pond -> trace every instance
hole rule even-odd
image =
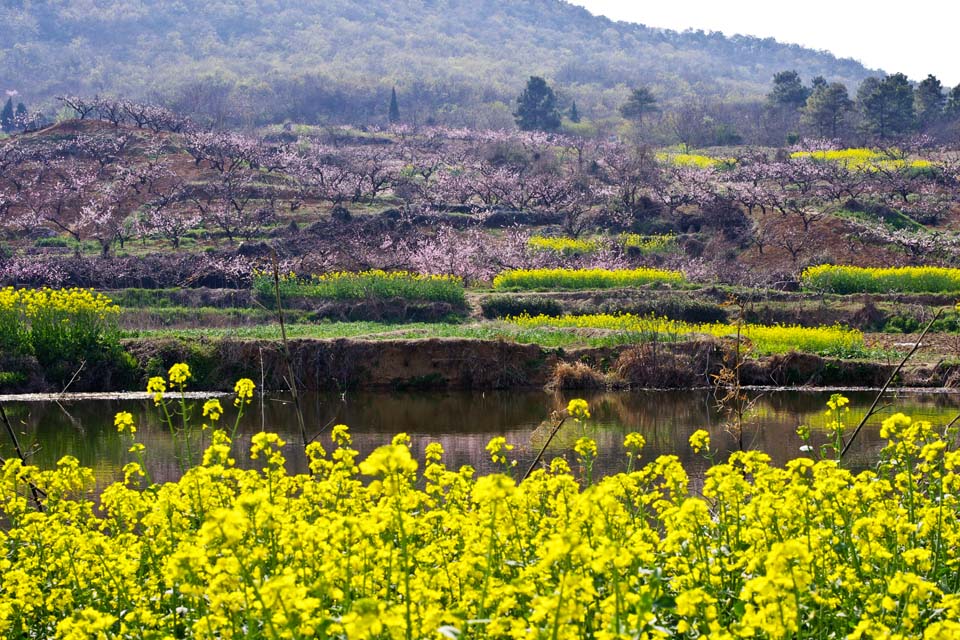
[[[317,435],[329,452],[331,425],[348,424],[361,458],[399,432],[409,433],[415,455],[422,462],[424,449],[429,442],[442,443],[448,468],[469,464],[482,472],[494,469],[484,448],[492,437],[503,436],[516,447],[509,455],[524,469],[544,444],[552,427],[551,412],[563,409],[572,397],[588,399],[593,418],[582,426],[568,420],[550,444],[544,460],[564,455],[574,468],[573,444],[582,434],[596,439],[600,451],[595,473],[613,473],[625,469],[624,435],[635,430],[645,436],[644,462],[663,454],[678,454],[691,475],[700,475],[709,463],[686,444],[692,431],[708,429],[721,458],[738,447],[738,441],[710,391],[597,393],[497,392],[435,392],[307,394],[301,400],[309,436]],[[119,411],[131,411],[138,427],[137,439],[146,446],[146,459],[154,480],[174,480],[180,471],[169,432],[150,399],[77,400],[27,402],[10,399],[2,403],[32,464],[51,468],[61,456],[70,454],[94,469],[101,484],[122,477],[121,467],[132,459],[129,436],[117,434],[112,417]],[[810,425],[816,442],[826,442],[824,407],[831,391],[752,391],[744,417],[743,447],[764,450],[779,464],[801,455],[797,425]],[[881,446],[878,427],[883,418],[899,411],[943,426],[960,413],[960,394],[899,391],[886,394],[879,414],[872,418],[850,451],[848,466],[864,469],[874,461]],[[240,464],[249,466],[245,453],[252,435],[262,429],[279,433],[287,441],[286,454],[290,471],[304,471],[306,466],[292,402],[280,394],[254,400],[240,422],[234,453]],[[846,421],[851,431],[875,397],[875,392],[850,391],[851,409]],[[14,456],[8,437],[0,437],[0,456]],[[232,424],[235,411],[226,397],[224,423]],[[197,414],[203,401],[194,400]]]

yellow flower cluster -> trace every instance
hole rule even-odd
[[[521,269],[505,271],[496,276],[493,281],[493,289],[583,289],[629,287],[638,286],[653,283],[682,283],[686,281],[683,272],[677,271],[648,268],[610,270],[606,269],[558,269]]]
[[[705,430],[701,429],[694,432],[689,439],[689,444],[691,448],[695,453],[699,453],[702,450],[709,450],[710,446],[710,434]]]
[[[912,267],[872,268],[824,264],[805,269],[801,275],[801,285],[807,289],[841,294],[856,293],[929,292],[953,292],[960,291],[960,269],[928,266]]]
[[[37,289],[7,287],[0,289],[0,309],[21,311],[28,319],[45,313],[54,312],[74,314],[83,312],[94,314],[101,317],[113,316],[119,314],[119,308],[106,296],[89,289],[72,288],[68,289],[55,289],[47,288]]]
[[[242,378],[235,383],[234,391],[236,395],[234,403],[238,407],[241,403],[250,404],[255,387],[253,381],[248,378]]]
[[[527,241],[527,247],[535,251],[550,252],[567,256],[578,255],[585,255],[594,253],[601,248],[601,244],[599,240],[595,239],[584,239],[561,237],[532,236]]]
[[[928,424],[897,414],[883,424],[888,443],[875,470],[855,474],[832,461],[794,460],[778,469],[763,452],[739,452],[709,469],[697,494],[690,493],[687,475],[676,456],[663,455],[641,467],[582,487],[561,458],[521,482],[500,473],[475,478],[472,468],[447,469],[440,448],[430,445],[422,474],[403,433],[358,464],[345,426],[334,428],[335,449],[329,456],[317,442],[306,447],[309,474],[290,475],[285,469],[284,442],[273,433],[255,435],[251,455],[266,462],[258,469],[239,469],[229,457],[230,437],[218,430],[202,464],[188,469],[180,481],[140,491],[127,483],[115,483],[93,498],[94,474],[67,456],[47,472],[9,458],[0,471],[0,636],[7,638],[428,638],[432,637],[597,639],[654,638],[899,638],[948,639],[960,637],[960,454]],[[584,437],[576,443],[582,464],[596,457],[596,443]],[[705,431],[692,439],[693,446],[708,447]],[[40,490],[42,509],[34,506],[30,485]]]
[[[928,160],[906,160],[892,157],[888,154],[877,150],[865,148],[850,148],[839,150],[809,151],[799,151],[791,154],[791,158],[811,158],[815,160],[834,162],[843,165],[852,170],[863,171],[892,170],[905,168],[918,169],[929,169],[934,165]]]
[[[720,337],[736,336],[738,329],[737,325],[721,323],[706,323],[696,324],[656,317],[621,314],[566,315],[557,317],[544,315],[531,316],[525,314],[504,319],[523,328],[548,327],[578,329],[600,329],[637,334],[639,341],[653,336],[668,340],[698,334]],[[808,327],[777,325],[772,326],[747,324],[740,327],[742,337],[749,341],[758,353],[781,353],[793,350],[826,355],[849,356],[862,354],[865,349],[863,334],[857,330],[839,326],[821,327]]]
[[[584,399],[573,399],[568,402],[567,411],[568,415],[578,421],[589,419],[591,416],[588,404]]]
[[[116,322],[120,309],[105,296],[88,289],[26,289],[7,287],[0,289],[0,348],[8,353],[32,353],[45,365],[74,358],[93,359],[120,346]]]

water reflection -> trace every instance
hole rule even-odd
[[[310,435],[323,431],[319,439],[329,451],[331,424],[348,424],[361,457],[399,432],[409,433],[419,460],[428,442],[441,442],[448,467],[470,464],[482,472],[492,470],[484,447],[491,437],[501,435],[516,446],[512,453],[522,468],[534,458],[552,426],[551,412],[563,409],[570,398],[585,394],[549,394],[544,392],[430,393],[357,393],[346,395],[308,394],[301,400]],[[146,445],[148,465],[155,480],[175,479],[179,472],[170,435],[150,400],[5,403],[6,410],[34,464],[51,468],[62,455],[75,455],[83,465],[93,467],[102,482],[120,478],[122,466],[131,459],[129,439],[115,432],[112,417],[118,411],[130,411],[136,418],[138,440]],[[600,452],[595,473],[609,473],[623,470],[626,460],[622,444],[625,434],[635,430],[646,437],[645,462],[663,454],[678,454],[691,474],[701,474],[708,462],[690,451],[686,441],[695,429],[709,430],[714,445],[727,452],[735,449],[738,441],[709,391],[586,394],[593,417],[586,425],[564,424],[544,459],[563,455],[574,467],[573,442],[583,434],[596,438]],[[748,448],[765,450],[778,465],[798,455],[801,443],[795,431],[799,423],[811,426],[816,441],[824,442],[825,406],[830,392],[785,391],[754,395],[745,414],[743,441]],[[861,468],[870,465],[881,445],[877,425],[896,410],[943,426],[960,411],[960,395],[909,393],[885,397],[882,412],[872,419],[852,449],[849,465]],[[251,435],[262,429],[279,432],[288,443],[286,453],[291,472],[306,469],[292,405],[284,396],[272,396],[251,404],[240,424],[236,451],[247,450]],[[873,393],[851,392],[850,427],[856,424],[874,398]],[[3,439],[0,451],[5,458],[13,455],[11,444]],[[232,408],[223,420],[232,420]]]

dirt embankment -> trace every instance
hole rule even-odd
[[[612,348],[567,350],[497,341],[438,339],[384,341],[303,339],[290,341],[291,361],[300,390],[392,389],[528,389],[549,386],[565,388],[694,388],[714,385],[723,369],[732,365],[729,345],[713,340],[668,344],[650,344]],[[128,356],[112,370],[105,364],[94,370],[83,369],[69,385],[69,391],[141,391],[150,376],[165,375],[172,363],[187,362],[193,371],[192,390],[230,390],[237,378],[248,377],[267,390],[286,390],[287,367],[279,341],[137,339],[124,343]],[[739,369],[742,385],[876,387],[882,385],[894,368],[894,363],[855,361],[792,353],[745,361]],[[49,382],[34,359],[22,359],[1,363],[0,369],[20,374],[0,376],[0,393],[61,392],[63,386]],[[928,387],[960,386],[960,364],[941,363],[918,363],[900,373],[895,385]]]
[[[343,390],[349,388],[419,388],[494,389],[543,387],[559,358],[555,352],[537,346],[491,341],[431,339],[424,340],[372,341],[340,339],[336,340],[290,340],[291,362],[300,388],[310,390]],[[215,389],[231,388],[237,377],[249,377],[270,389],[286,389],[286,367],[281,343],[274,341],[232,341],[191,342],[168,340],[135,340],[128,342],[127,349],[141,364],[144,375],[161,375],[173,362],[188,362],[194,374],[197,387]]]
[[[300,388],[310,390],[343,390],[349,388],[412,389],[494,389],[595,386],[650,388],[685,388],[709,386],[730,360],[723,343],[712,341],[575,350],[552,349],[506,342],[451,339],[372,341],[344,339],[336,340],[291,340],[292,363]],[[286,389],[286,367],[280,343],[269,341],[234,341],[188,342],[176,340],[138,340],[128,342],[127,349],[138,360],[143,376],[160,375],[175,362],[189,362],[196,378],[194,388],[229,389],[238,377],[249,377],[271,389]],[[788,354],[746,362],[741,369],[742,384],[796,386],[807,385],[880,386],[893,368],[889,364],[838,360],[798,354]],[[946,371],[927,376],[926,385],[940,385],[950,374]],[[581,375],[563,376],[573,365]]]

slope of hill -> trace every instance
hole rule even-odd
[[[559,90],[564,101],[576,100],[581,112],[593,117],[610,115],[622,101],[629,85],[648,84],[667,103],[694,95],[740,99],[763,95],[776,71],[795,68],[807,80],[818,74],[854,86],[871,73],[859,63],[768,39],[695,32],[676,32],[611,21],[559,0],[175,0],[4,0],[0,5],[0,20],[9,46],[0,49],[0,80],[37,103],[59,93],[110,93],[159,98],[189,110],[252,123],[288,118],[304,121],[382,118],[390,87],[396,84],[406,118],[433,118],[453,124],[497,125],[510,122],[511,102],[530,74],[545,75]]]

